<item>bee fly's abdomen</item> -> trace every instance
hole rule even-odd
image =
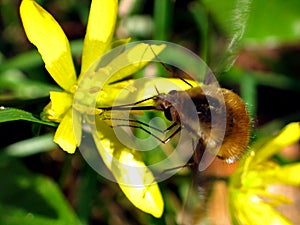
[[[226,108],[226,120],[227,118],[225,136],[221,147],[218,153],[218,157],[225,160],[226,162],[231,163],[240,157],[245,151],[248,145],[250,137],[250,119],[245,104],[241,98],[233,92],[226,89],[222,89],[222,94],[223,92]]]

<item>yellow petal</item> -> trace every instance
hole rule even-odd
[[[103,58],[95,62],[89,69],[81,78],[76,93],[76,102],[84,104],[88,104],[88,102],[95,102],[97,98],[98,92],[102,93],[104,88],[109,84],[123,79],[136,72],[139,70],[153,59],[165,48],[165,45],[153,45],[142,43],[140,43],[126,50],[122,46],[113,50],[107,55]],[[112,102],[114,93],[113,89],[107,87],[108,92],[107,93],[111,102]],[[108,102],[107,99],[103,101]],[[102,97],[103,100],[106,97]]]
[[[133,74],[139,70],[152,60],[166,47],[164,44],[160,45],[153,45],[141,43],[129,48],[125,50],[125,46],[121,46],[112,50],[109,54],[105,55],[105,57],[100,59],[93,64],[80,80],[79,87],[77,91],[83,90],[84,93],[88,90],[102,90],[104,86],[124,79]]]
[[[281,214],[268,204],[264,202],[258,197],[247,192],[243,191],[236,190],[232,190],[230,194],[229,201],[230,208],[232,219],[235,223],[233,224],[273,224],[288,225],[293,224]]]
[[[297,142],[300,138],[300,124],[299,122],[289,123],[286,127],[285,126],[279,134],[268,142],[256,152],[252,162],[251,165],[257,164],[267,159],[285,147]]]
[[[86,34],[84,41],[82,60],[81,75],[85,72],[95,60],[102,56],[105,51],[109,48],[112,37],[114,33],[114,29],[117,15],[118,0],[93,0],[91,4]]]
[[[59,25],[51,15],[35,2],[31,0],[22,0],[20,7],[20,13],[25,32],[30,42],[32,42],[37,48],[42,57],[45,64],[46,68],[52,77],[57,83],[60,86],[65,90],[69,91],[76,81],[76,75],[71,55],[69,43],[63,31]]]
[[[129,200],[139,209],[156,217],[161,217],[164,205],[162,197],[158,186],[150,170],[146,167],[137,151],[129,149],[122,145],[115,135],[113,129],[109,128],[103,121],[97,120],[97,131],[92,132],[98,151],[107,167],[108,167],[114,176],[120,187]],[[102,133],[99,131],[106,131]]]
[[[155,179],[150,171],[142,161],[134,156],[133,151],[129,149],[123,148],[118,156],[117,160],[116,169],[113,165],[112,169],[117,180],[122,190],[129,200],[137,207],[143,211],[151,214],[156,217],[161,217],[162,214],[163,202],[158,185],[154,181]]]
[[[300,163],[294,163],[283,166],[279,166],[274,168],[267,169],[264,169],[260,171],[258,171],[258,173],[261,178],[265,183],[266,184],[282,184],[298,186],[300,185],[300,178],[299,174],[300,168]]]
[[[131,40],[130,36],[129,38],[123,39],[118,39],[111,42],[111,46],[109,47],[114,48],[115,48],[119,46],[128,44]]]
[[[46,119],[55,122],[60,122],[65,115],[66,111],[71,108],[73,100],[73,96],[71,94],[64,92],[56,92],[52,91],[51,90],[50,95],[51,102],[45,107],[43,112],[41,116],[43,118],[41,119]]]
[[[155,78],[147,78],[132,80],[127,80],[109,85],[105,85],[99,92],[96,103],[98,107],[110,106],[114,105],[114,106],[133,103],[157,95],[157,91],[160,93],[168,93],[173,90],[185,90],[190,88],[190,85],[188,85],[180,79],[172,78],[167,78],[157,77]],[[152,105],[155,103],[150,101],[146,101],[138,105],[140,106],[145,105]],[[200,84],[188,79],[189,84],[196,86]]]
[[[120,54],[111,61],[104,69],[110,71],[109,84],[123,79],[130,75],[135,73],[142,68],[157,56],[157,55],[167,46],[163,44],[159,45],[152,45],[144,43],[140,43],[128,49]]]
[[[73,109],[72,115],[73,121],[73,130],[77,145],[78,146],[80,146],[81,142],[82,132],[82,113],[78,111]]]
[[[133,187],[120,184],[119,185],[123,192],[126,196],[135,206],[136,207],[145,212],[153,215],[154,217],[159,218],[162,216],[164,204],[161,195],[158,185],[154,182],[151,186]],[[143,174],[137,174],[141,177],[143,177]],[[133,177],[134,173],[129,175]]]
[[[69,109],[68,111],[63,118],[56,131],[54,138],[54,142],[58,144],[63,150],[69,153],[74,153],[78,144],[78,140],[77,142],[76,137],[74,132],[72,114],[72,109]],[[80,128],[77,125],[76,129],[82,129]]]

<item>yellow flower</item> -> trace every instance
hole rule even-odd
[[[57,83],[65,92],[50,92],[51,103],[45,109],[45,115],[50,121],[61,122],[54,137],[54,141],[62,147],[66,151],[70,153],[74,152],[78,144],[72,129],[72,112],[71,110],[73,95],[76,90],[77,81],[75,69],[73,64],[72,57],[68,40],[63,31],[59,25],[52,16],[34,1],[30,0],[23,0],[20,6],[20,14],[27,37],[37,48],[42,57],[48,72]],[[108,1],[102,0],[92,2],[84,44],[82,57],[81,76],[93,62],[106,51],[109,49],[114,30],[115,23],[117,12],[117,0],[112,0]],[[100,21],[106,21],[101,23]]]
[[[50,92],[50,96],[51,102],[46,106],[42,115],[43,119],[50,120],[59,123],[54,140],[61,148],[69,153],[74,153],[81,140],[82,120],[87,120],[81,116],[80,104],[76,106],[78,110],[73,110],[74,100],[74,96],[77,91],[79,81],[84,80],[83,76],[86,72],[96,60],[111,48],[111,43],[114,32],[118,2],[117,0],[92,0],[86,34],[84,41],[82,56],[81,72],[77,79],[68,40],[60,26],[51,15],[33,0],[22,0],[20,7],[20,13],[25,32],[30,42],[36,46],[44,61],[46,69],[52,77],[63,90],[62,92]],[[92,131],[93,137],[99,152],[102,157],[104,162],[115,177],[121,188],[130,201],[137,207],[146,212],[151,214],[156,217],[161,217],[163,210],[163,200],[157,184],[152,182],[154,178],[150,170],[146,167],[138,153],[121,145],[115,136],[109,132],[104,134],[97,129]],[[137,71],[142,65],[132,64],[115,74],[113,79],[117,80]],[[110,97],[109,104],[113,101],[113,93],[118,92],[109,86],[106,93],[112,93]],[[146,45],[138,45],[137,50],[145,53]],[[113,68],[118,61],[119,57],[108,64]],[[129,169],[127,165],[136,166],[141,169],[134,170]],[[89,90],[95,88],[93,83],[87,83]],[[157,53],[163,49],[163,46],[157,46],[157,50],[153,47]],[[97,75],[101,75],[101,70],[105,71],[105,68],[101,68]],[[154,57],[152,53],[152,56],[148,56],[148,62]],[[95,108],[91,110],[91,114],[96,113]],[[105,123],[97,119],[95,123]],[[98,96],[103,96],[102,89]],[[92,76],[92,73],[87,73],[88,76]],[[134,185],[139,184],[138,188]],[[154,184],[147,186],[150,183]]]
[[[268,191],[268,187],[272,185],[285,185],[300,186],[300,178],[299,174],[300,170],[300,163],[294,163],[281,166],[271,160],[270,157],[278,152],[285,147],[297,142],[300,138],[300,123],[291,123],[284,128],[277,136],[270,140],[259,141],[252,146],[248,157],[241,161],[237,170],[231,177],[229,185],[229,205],[232,218],[234,224],[281,224],[279,225],[291,224],[291,222],[277,211],[273,208],[281,204],[286,204],[292,201],[283,195],[274,194]]]

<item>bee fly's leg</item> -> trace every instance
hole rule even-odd
[[[144,122],[138,120],[115,118],[103,118],[103,120],[109,120],[124,121],[137,124],[139,125],[129,124],[121,124],[111,125],[111,127],[129,127],[133,128],[140,129],[152,136],[162,143],[164,144],[169,142],[181,129],[180,125],[170,136],[165,139],[162,139],[145,128],[142,126],[147,126],[147,127],[156,131],[160,133],[165,134],[178,125],[179,124],[175,122],[172,124],[167,128],[163,130],[159,129]]]
[[[205,150],[205,144],[203,139],[201,138],[199,138],[199,140],[196,146],[196,148],[194,148],[193,160],[195,165],[199,165],[200,162],[202,157]]]
[[[141,125],[146,126],[154,130],[163,134],[167,133],[168,132],[174,127],[178,125],[175,121],[173,124],[172,124],[167,128],[163,130],[159,129],[144,122],[137,120],[128,119],[114,118],[110,118],[110,120],[127,121],[132,123],[136,123]],[[115,126],[127,126],[132,127],[132,125],[128,124],[118,124],[116,125],[112,125]],[[173,132],[175,133],[174,135],[172,134],[169,138],[173,137],[175,134],[179,131],[175,132],[177,131]],[[108,120],[107,118],[106,120]],[[137,128],[139,128],[138,126]]]
[[[178,166],[170,168],[164,170],[155,177],[158,177],[164,175],[164,174],[174,170],[183,168],[188,167],[192,167],[196,164],[193,162],[189,163],[187,163],[183,165]]]
[[[164,140],[159,137],[146,129],[143,127],[139,125],[129,125],[123,124],[119,124],[112,127],[130,127],[140,129],[152,136],[159,141],[164,144],[168,142],[169,141],[168,139]]]
[[[196,164],[193,162],[191,163],[187,163],[183,165],[178,166],[166,169],[161,172],[157,175],[156,174],[152,182],[148,184],[148,186],[145,190],[143,195],[145,198],[145,195],[149,188],[152,184],[156,183],[157,178],[158,178],[171,171],[187,167],[192,167]]]

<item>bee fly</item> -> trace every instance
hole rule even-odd
[[[164,111],[165,117],[169,120],[177,123],[181,123],[182,127],[186,129],[190,132],[199,135],[199,140],[194,157],[195,164],[198,164],[205,148],[213,152],[219,143],[220,144],[220,148],[217,154],[218,157],[229,163],[233,162],[241,156],[249,143],[250,120],[244,103],[240,97],[231,91],[223,88],[215,90],[215,88],[205,84],[203,87],[194,87],[185,91],[172,91],[164,95],[158,95],[156,98],[156,109]],[[184,105],[187,95],[195,105],[200,125],[200,132],[195,129],[194,119],[190,114],[190,109]],[[225,105],[224,106],[220,100],[212,95],[208,95],[207,93],[217,91],[224,96]],[[226,120],[224,138],[221,129],[219,132],[218,127],[219,123],[221,123]],[[212,125],[211,118],[212,113],[216,116],[216,122]]]
[[[115,126],[126,126],[141,129],[163,143],[167,143],[171,139],[182,129],[186,129],[190,133],[197,136],[198,142],[193,155],[193,164],[198,166],[205,149],[215,153],[218,158],[224,160],[228,163],[232,163],[242,156],[248,144],[250,135],[250,121],[245,104],[241,98],[232,91],[222,88],[217,88],[212,84],[203,84],[202,86],[194,87],[186,80],[176,75],[180,79],[192,87],[184,91],[173,90],[166,94],[160,93],[157,89],[157,95],[153,96],[131,104],[127,104],[116,106],[99,108],[105,111],[110,110],[153,110],[162,111],[166,119],[174,123],[165,130],[162,131],[141,121],[135,120],[129,120],[130,124],[120,124]],[[169,131],[179,124],[179,126],[169,137],[163,140],[142,126],[144,126],[165,133]],[[191,100],[196,109],[197,114],[195,119],[195,114],[191,113],[190,106],[186,103]],[[149,100],[153,100],[155,105],[143,106],[137,106],[141,103],[147,102]],[[125,119],[109,118],[113,120],[125,121]],[[162,65],[170,71],[171,69],[166,67],[161,61]],[[212,115],[214,115],[214,123],[212,123]],[[219,151],[215,152],[215,148],[219,148]],[[222,123],[224,124],[222,129]]]
[[[130,127],[142,130],[157,139],[162,143],[167,143],[177,134],[183,130],[187,131],[190,135],[197,138],[192,138],[193,156],[193,164],[198,166],[202,159],[206,157],[206,152],[211,153],[221,159],[228,163],[232,163],[241,157],[248,145],[250,137],[250,119],[244,102],[238,95],[229,90],[219,87],[212,73],[206,69],[200,73],[206,76],[203,84],[199,86],[193,86],[189,80],[193,80],[191,77],[191,71],[187,72],[165,65],[157,56],[150,45],[149,46],[157,61],[174,77],[179,79],[188,85],[190,89],[184,90],[172,90],[167,93],[162,93],[155,87],[157,94],[153,96],[132,103],[106,107],[97,107],[104,112],[115,111],[151,110],[163,112],[166,119],[172,122],[172,125],[164,130],[161,130],[142,121],[131,119],[114,118],[111,116],[103,116],[103,120],[117,121],[121,122],[110,126],[115,127]],[[170,134],[166,139],[162,139],[149,129],[165,134]],[[147,105],[150,100],[151,104]],[[117,83],[117,80],[112,83]],[[194,112],[191,108],[195,109]]]

